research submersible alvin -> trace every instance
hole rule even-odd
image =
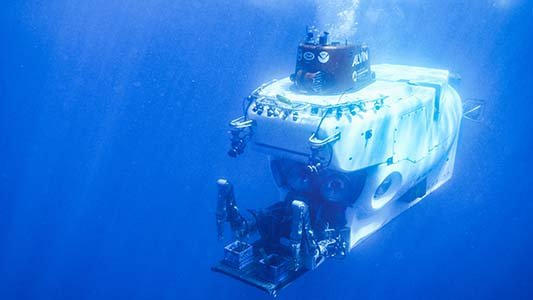
[[[364,44],[357,45],[344,42],[330,42],[327,31],[319,35],[316,30],[308,30],[306,39],[298,46],[295,72],[290,77],[265,83],[246,97],[244,115],[230,122],[231,148],[228,155],[235,157],[243,153],[246,145],[268,155],[274,179],[283,196],[270,206],[262,209],[242,211],[238,208],[232,184],[226,179],[219,179],[216,220],[219,238],[223,239],[226,222],[233,233],[234,241],[225,247],[223,259],[212,269],[248,283],[276,296],[281,289],[306,272],[316,268],[329,258],[346,256],[351,248],[448,181],[452,176],[459,132],[463,111],[461,97],[450,84],[450,73],[446,70],[387,64],[371,65],[369,47]]]

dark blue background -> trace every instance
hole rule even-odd
[[[214,223],[215,179],[225,175],[235,182],[241,207],[257,207],[273,201],[278,196],[269,174],[266,157],[250,152],[235,161],[227,157],[226,122],[240,113],[242,97],[262,82],[288,75],[293,67],[296,46],[306,25],[315,22],[317,11],[313,2],[227,1],[61,1],[13,1],[2,4],[0,19],[0,299],[269,299],[261,292],[209,270],[209,266],[221,257],[221,245],[216,240]],[[486,120],[481,124],[464,122],[453,180],[360,245],[343,262],[331,261],[298,281],[280,295],[282,299],[533,299],[533,232],[530,217],[533,212],[532,179],[532,59],[533,7],[524,0],[474,1],[362,1],[359,11],[359,38],[372,46],[374,62],[402,63],[453,69],[464,76],[460,92],[465,98],[474,97],[487,100]]]

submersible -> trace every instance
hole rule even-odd
[[[369,46],[363,44],[357,45],[344,42],[330,42],[327,31],[319,35],[315,30],[308,30],[305,40],[298,45],[295,72],[288,77],[263,84],[246,98],[243,115],[230,122],[231,148],[228,155],[235,157],[243,153],[247,146],[268,156],[273,176],[282,196],[269,207],[244,212],[239,210],[230,181],[219,178],[216,220],[219,237],[223,238],[227,222],[233,234],[233,242],[224,247],[224,257],[213,269],[264,290],[275,296],[284,287],[306,272],[313,270],[330,258],[346,256],[351,248],[448,181],[452,176],[462,113],[462,101],[455,89],[450,85],[450,73],[446,70],[390,64],[371,65]]]

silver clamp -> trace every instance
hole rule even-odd
[[[246,120],[245,116],[241,116],[241,117],[235,119],[230,122],[229,124],[232,129],[242,130],[253,126],[254,122],[253,120]]]

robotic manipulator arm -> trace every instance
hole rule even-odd
[[[251,217],[246,218],[241,215],[237,206],[234,194],[233,185],[225,179],[220,179],[217,181],[218,191],[218,197],[216,213],[216,222],[219,241],[224,238],[224,226],[227,221],[230,225],[231,229],[237,239],[239,240],[246,237],[255,230],[255,219]]]

